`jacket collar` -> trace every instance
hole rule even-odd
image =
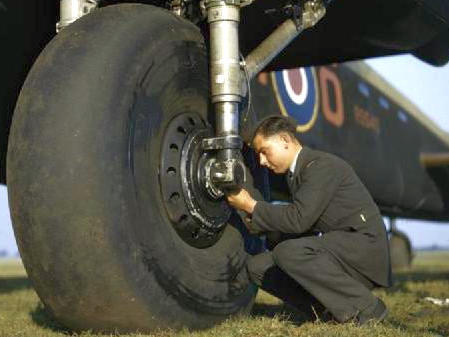
[[[304,168],[308,162],[313,150],[303,145],[302,149],[299,154],[297,159],[297,163],[293,174],[292,179],[287,179],[288,185],[291,191],[295,189],[297,185],[299,185],[301,181],[300,177],[300,173]]]
[[[309,161],[309,158],[312,153],[312,151],[309,147],[305,146],[303,146],[302,149],[299,154],[298,157],[297,161],[299,162],[299,165],[296,165],[295,170],[293,175],[296,176],[298,175],[301,170],[303,170],[303,169]]]
[[[298,157],[301,151],[302,151],[302,147],[295,155],[295,157],[290,166],[288,170],[289,174],[291,171],[292,175],[295,171],[295,169],[298,163]]]

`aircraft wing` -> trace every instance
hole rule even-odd
[[[445,168],[449,169],[449,153],[422,153],[420,158],[421,162],[427,169],[434,168]]]

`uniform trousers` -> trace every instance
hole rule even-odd
[[[312,311],[322,311],[323,307],[327,309],[337,321],[344,322],[355,318],[359,312],[374,307],[378,301],[371,291],[375,286],[372,281],[350,266],[328,249],[320,236],[309,236],[283,241],[276,245],[273,250],[250,257],[247,263],[248,275],[251,281],[269,293],[292,305],[308,315]]]

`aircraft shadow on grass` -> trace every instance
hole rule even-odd
[[[447,281],[449,278],[449,272],[437,271],[439,272],[431,271],[410,271],[406,272],[401,272],[393,275],[393,286],[387,289],[387,293],[394,293],[399,291],[404,293],[411,292],[406,283],[407,282],[412,282],[435,281]]]
[[[37,306],[31,311],[30,310],[30,315],[34,323],[38,325],[43,328],[51,330],[55,332],[60,332],[68,334],[72,331],[60,324],[43,304],[40,301]]]
[[[21,276],[17,276],[19,277],[0,277],[0,294],[8,293],[20,290],[27,289],[31,288],[31,285],[27,277]]]
[[[306,322],[315,321],[317,317],[311,317],[285,304],[278,304],[256,303],[253,308],[251,315],[255,317],[282,317],[294,324],[300,325]],[[389,293],[402,292],[409,292],[405,283],[408,281],[414,282],[425,281],[440,281],[449,279],[449,272],[425,272],[411,271],[409,272],[402,272],[394,275],[394,285],[386,291]],[[61,325],[55,320],[50,312],[39,301],[38,305],[30,312],[31,319],[38,325],[44,328],[59,332],[67,332],[68,330]],[[27,277],[18,276],[20,277],[0,277],[0,294],[9,293],[26,289],[31,289],[32,287]],[[398,321],[397,326],[402,326]],[[394,325],[396,322],[390,322]]]

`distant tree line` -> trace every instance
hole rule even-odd
[[[14,253],[12,253],[5,249],[0,249],[0,258],[16,257],[20,257],[20,255],[18,251],[17,251]]]
[[[444,246],[436,244],[434,244],[432,245],[420,247],[415,248],[415,250],[420,251],[440,251],[449,250],[449,246]]]

